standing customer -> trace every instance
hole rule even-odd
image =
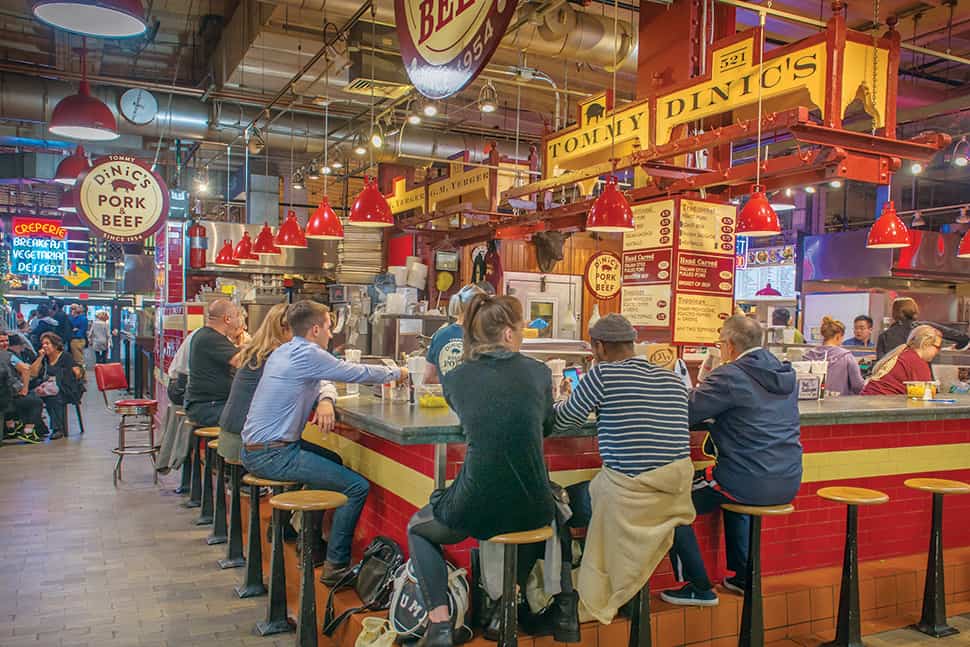
[[[802,451],[795,374],[789,363],[783,364],[762,346],[762,328],[756,320],[737,315],[726,319],[719,340],[722,358],[727,362],[711,372],[690,394],[688,403],[689,423],[693,426],[710,419],[709,431],[716,448],[716,462],[714,466],[695,472],[692,498],[697,515],[717,513],[722,503],[731,502],[765,506],[791,502],[799,489],[802,473]],[[692,526],[682,526],[676,529],[671,556],[675,575],[688,583],[680,589],[661,592],[661,598],[673,605],[715,606],[719,603],[707,573]],[[749,516],[724,511],[724,528],[728,568],[736,574],[723,581],[725,588],[743,594],[748,554]]]
[[[57,334],[48,332],[42,335],[38,358],[31,365],[31,376],[41,378],[42,382],[34,391],[44,401],[52,426],[51,441],[67,436],[67,405],[79,403],[83,392],[83,386],[80,380],[81,370],[75,364],[70,354],[65,352],[64,342]]]
[[[59,327],[59,323],[50,314],[50,307],[46,304],[42,303],[36,307],[31,316],[32,317],[29,328],[29,336],[32,347],[36,350],[40,348],[42,335],[48,332],[58,333]]]
[[[596,363],[568,399],[555,405],[557,432],[583,427],[591,413],[596,413],[598,444],[604,467],[592,481],[567,488],[573,513],[570,526],[589,526],[577,587],[584,607],[601,623],[609,624],[618,610],[641,590],[672,544],[675,528],[694,521],[691,488],[693,473],[689,444],[687,390],[681,378],[671,371],[652,364],[635,354],[636,331],[627,319],[618,314],[609,314],[596,322],[589,332]]]
[[[90,345],[95,353],[96,363],[102,364],[107,362],[111,338],[111,333],[108,313],[104,311],[100,311],[96,313],[94,322],[92,322],[88,332],[88,340]]]
[[[185,395],[186,413],[189,419],[201,426],[216,426],[230,392],[234,370],[229,362],[238,350],[231,340],[240,334],[241,320],[238,307],[226,299],[217,299],[209,304],[206,325],[192,336],[189,352],[189,376]]]
[[[318,424],[322,433],[327,434],[334,428],[335,416],[332,394],[319,398],[321,380],[379,384],[406,377],[407,370],[347,363],[339,360],[325,350],[332,337],[330,311],[325,305],[303,299],[287,309],[287,322],[293,338],[272,352],[266,360],[242,430],[242,461],[247,470],[265,478],[301,482],[312,488],[337,491],[347,495],[348,503],[334,513],[322,581],[332,587],[350,568],[351,546],[357,521],[369,491],[369,484],[362,476],[345,467],[302,448],[299,442],[307,419],[313,410],[312,423]]]
[[[842,346],[852,346],[873,347],[873,342],[872,338],[873,322],[872,318],[867,315],[858,315],[854,320],[853,338],[843,341]]]
[[[61,301],[51,298],[50,301],[50,309],[51,317],[57,321],[58,329],[55,331],[65,344],[69,344],[69,342],[72,337],[72,326],[68,314],[64,312],[63,305]]]
[[[859,365],[851,351],[842,347],[845,331],[845,327],[843,323],[828,316],[824,316],[820,328],[823,344],[806,352],[803,357],[805,360],[820,361],[824,360],[828,362],[825,384],[826,392],[833,391],[843,395],[858,395],[864,386],[864,382]]]
[[[461,363],[463,356],[463,325],[465,311],[472,298],[478,294],[485,294],[484,290],[474,283],[462,288],[449,302],[449,315],[456,317],[455,322],[442,327],[434,333],[431,339],[427,354],[428,363],[426,369],[424,379],[424,384],[433,384],[440,383],[444,375]]]
[[[872,376],[863,389],[861,395],[905,395],[907,391],[905,381],[925,381],[934,380],[930,364],[936,357],[943,343],[943,338],[939,330],[929,324],[922,324],[913,329],[906,343],[892,350],[876,363],[873,369]]]
[[[901,297],[894,300],[892,306],[893,324],[880,334],[877,343],[877,357],[881,359],[885,355],[903,345],[907,344],[914,329],[921,324],[930,324],[942,334],[942,338],[955,344],[958,350],[965,350],[970,347],[970,337],[957,330],[932,322],[919,321],[919,306],[913,298]]]
[[[72,304],[70,307],[70,315],[69,319],[72,329],[72,333],[70,343],[70,348],[72,356],[75,362],[81,369],[83,375],[85,364],[84,349],[87,343],[88,323],[87,315],[83,306],[78,304]]]
[[[793,338],[793,343],[802,344],[805,342],[804,337],[798,329],[792,325],[792,316],[787,308],[778,308],[773,311],[772,316],[772,325],[784,327],[786,332],[791,331]]]
[[[524,323],[521,303],[515,297],[476,295],[466,309],[464,336],[465,361],[444,376],[444,395],[458,416],[468,445],[465,460],[454,482],[448,488],[434,492],[428,505],[418,511],[409,521],[408,532],[411,557],[431,622],[417,647],[452,647],[453,632],[448,605],[447,569],[440,546],[457,543],[469,537],[485,540],[498,534],[528,530],[549,524],[554,517],[554,505],[543,455],[542,438],[553,428],[553,406],[550,370],[544,365],[520,354]]]

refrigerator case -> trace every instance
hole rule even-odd
[[[583,284],[580,276],[518,272],[504,272],[505,293],[515,297],[522,303],[526,324],[540,318],[549,325],[538,333],[541,338],[570,339],[581,339],[581,329],[579,318],[583,310]]]

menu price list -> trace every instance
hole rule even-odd
[[[677,294],[675,306],[676,317],[673,329],[673,342],[678,343],[713,344],[718,342],[720,330],[724,322],[733,313],[733,299],[729,296],[695,295],[691,294]]]
[[[674,200],[662,200],[655,202],[633,206],[632,210],[634,217],[634,231],[625,233],[623,239],[623,251],[669,247],[673,245],[674,213]]]
[[[623,313],[634,326],[649,327],[668,327],[670,322],[671,287],[667,284],[662,285],[626,286],[622,287],[622,307]]]
[[[622,281],[624,285],[642,285],[654,283],[669,283],[671,276],[671,267],[672,251],[669,247],[664,249],[642,250],[631,252],[624,252],[623,258]]]
[[[733,291],[734,267],[735,259],[731,256],[719,256],[690,253],[682,253],[678,255],[677,278],[677,290],[719,295],[731,295]]]
[[[682,250],[735,255],[735,240],[734,229],[737,210],[735,206],[689,200],[684,199],[680,204],[680,217],[679,248]]]

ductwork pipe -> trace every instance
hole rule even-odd
[[[160,110],[154,121],[146,126],[137,126],[119,117],[118,126],[121,134],[174,139],[211,141],[243,145],[242,130],[261,111],[225,102],[207,103],[193,97],[170,96],[159,90],[156,94]],[[14,74],[0,74],[0,119],[31,123],[46,124],[54,107],[63,97],[76,93],[77,87],[72,83]],[[443,133],[430,129],[409,127],[401,135],[393,138],[394,150],[402,155],[429,156],[446,158],[468,150],[481,150],[484,142],[501,138],[475,136],[456,133]],[[325,140],[324,120],[319,117],[296,114],[280,118],[262,136],[272,151],[289,150],[291,146],[297,155],[322,155]],[[116,107],[124,88],[109,86],[95,86],[91,92],[109,106]],[[353,134],[349,131],[331,139],[331,147]],[[387,147],[386,161],[392,159],[391,147]],[[511,154],[512,148],[510,143],[504,150]],[[331,123],[338,120],[331,116]]]

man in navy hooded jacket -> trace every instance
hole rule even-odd
[[[716,464],[695,473],[692,498],[698,515],[717,512],[721,503],[734,502],[751,505],[777,505],[791,502],[799,489],[802,473],[802,451],[795,374],[790,364],[781,362],[762,347],[762,328],[757,321],[741,316],[734,316],[726,320],[720,334],[721,356],[727,362],[712,372],[689,396],[688,414],[691,427],[707,421],[716,456]],[[666,602],[683,605],[715,606],[718,600],[706,571],[692,526],[681,526],[676,531],[671,556],[675,574],[688,583],[680,589],[662,592],[661,596]],[[724,520],[727,566],[736,574],[722,583],[729,590],[743,594],[748,551],[749,516],[724,511]]]

